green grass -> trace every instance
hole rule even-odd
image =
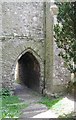
[[[76,113],[72,112],[66,115],[67,114],[65,114],[61,116],[58,117],[60,118],[64,118],[64,119],[65,120],[65,118],[72,118],[74,119],[76,115]]]
[[[1,109],[2,105],[2,99],[0,97],[0,120],[2,117],[2,113]]]
[[[5,93],[3,89],[2,94],[0,94],[0,118],[19,118],[19,117],[21,114],[21,109],[26,108],[28,105],[25,103],[21,103],[21,101],[20,101],[18,96],[16,96],[12,95],[14,96],[10,95],[10,93],[5,90]],[[8,93],[9,93],[9,94],[8,95]]]
[[[49,109],[52,108],[53,104],[54,105],[62,99],[63,98],[59,98],[51,100],[50,98],[44,97],[43,97],[39,103],[46,105]]]
[[[18,97],[16,96],[5,96],[7,97],[2,97],[2,102],[3,106],[10,104],[17,103],[19,103],[20,102]]]
[[[28,106],[27,104],[23,103],[22,104],[17,96],[5,96],[7,97],[3,97],[2,100],[2,118],[19,118],[19,117],[21,113],[21,109],[22,109]]]

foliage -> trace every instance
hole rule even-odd
[[[21,113],[21,109],[27,107],[27,104],[23,103],[21,103],[18,97],[19,96],[16,96],[12,95],[14,96],[10,95],[10,91],[7,89],[2,89],[2,92],[0,92],[0,103],[2,103],[0,107],[0,111],[2,111],[0,113],[2,113],[2,117],[0,114],[0,118],[19,118],[19,117]]]
[[[54,105],[63,98],[59,98],[51,100],[50,98],[44,97],[43,97],[41,101],[39,103],[46,105],[49,109],[50,108]]]
[[[18,97],[16,96],[7,96],[3,98],[2,101],[2,118],[19,118],[20,114],[21,114],[21,110],[22,108],[28,106],[24,104],[21,104]]]
[[[67,93],[74,94],[72,95],[76,94],[76,81],[72,82],[74,81],[69,81],[66,87],[67,89]],[[74,95],[74,97],[75,97],[75,96]]]
[[[2,88],[2,90],[0,90],[0,96],[6,97],[4,96],[10,96],[11,95],[9,91],[10,90],[6,88]]]
[[[60,48],[60,52],[59,55],[60,56],[64,59],[64,62],[67,67],[70,71],[71,72],[75,73],[76,71],[76,2],[57,2],[56,5],[58,6],[59,10],[59,12],[57,16],[57,22],[58,22],[54,27],[55,35],[54,35],[58,48]],[[75,65],[73,67],[73,61]]]
[[[69,118],[72,120],[73,119],[74,120],[76,115],[75,114],[74,112],[70,112],[72,113],[61,115],[63,116],[59,116],[59,118],[64,118],[64,120],[66,120],[67,117],[68,119],[69,120]]]

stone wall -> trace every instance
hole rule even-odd
[[[28,42],[27,38],[21,38],[17,37],[11,38],[7,37],[7,39],[6,37],[3,43],[3,47],[2,50],[3,56],[2,61],[3,59],[3,68],[2,70],[4,83],[6,80],[7,84],[12,82],[8,82],[14,80],[14,72],[16,65],[17,62],[21,55],[22,55],[26,52],[28,51],[32,52],[39,62],[41,67],[41,77],[43,77],[42,80],[44,77],[44,70],[43,72],[44,68],[44,64],[43,66],[44,60],[44,52],[42,48],[44,48],[44,46],[42,42],[40,43],[39,41],[35,42],[32,40],[30,39]]]
[[[62,59],[58,57],[59,50],[56,45],[53,38],[53,17],[50,11],[50,5],[49,3],[37,2],[13,2],[5,2],[1,4],[2,10],[2,17],[0,14],[0,21],[2,18],[2,29],[0,32],[1,37],[0,38],[2,41],[2,76],[3,86],[5,86],[13,88],[15,86],[13,86],[16,81],[15,80],[15,71],[16,65],[21,56],[27,52],[31,52],[35,57],[39,63],[40,65],[40,91],[44,93],[49,94],[61,91],[63,91],[63,85],[65,90],[65,85],[69,79],[69,73],[66,68],[62,67],[64,66],[63,63]],[[43,90],[44,88],[44,92]]]
[[[26,36],[31,36],[31,38],[33,38],[37,40],[40,40],[38,39],[42,40],[44,35],[43,34],[43,3],[30,2],[26,3],[28,2],[21,3],[23,2],[18,3],[20,2],[16,3],[18,2],[12,2],[6,3],[6,2],[2,4],[2,16],[3,14],[2,21],[3,35],[14,35],[23,36],[21,35]]]
[[[14,74],[15,70],[16,64],[21,55],[22,55],[28,51],[32,52],[32,53],[37,59],[40,65],[41,73],[41,81],[40,85],[42,90],[44,75],[44,40],[43,23],[43,3],[30,3],[32,2],[26,3],[21,3],[11,2],[9,3],[2,3],[2,29],[3,27],[2,34],[2,40],[3,46],[2,44],[3,66],[3,83],[5,83],[5,86],[9,86],[10,87],[13,82],[15,82]]]
[[[65,67],[63,59],[60,57],[58,55],[60,51],[60,50],[57,46],[55,40],[54,41],[54,49],[53,53],[54,51],[53,60],[54,60],[53,67],[53,84],[55,87],[54,86],[54,91],[61,91],[65,90],[66,86],[68,82],[69,80],[70,82],[71,76],[70,78],[70,73],[66,67]]]

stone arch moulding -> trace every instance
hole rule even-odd
[[[21,56],[25,54],[26,52],[30,52],[31,53],[35,56],[38,61],[42,61],[41,60],[40,54],[39,56],[36,51],[29,47],[30,48],[28,48],[23,51],[22,50],[22,54],[21,52],[20,54],[17,59],[17,60],[21,58]]]
[[[14,82],[13,83],[15,84],[17,82],[15,78],[15,74],[16,64],[17,64],[19,59],[25,54],[28,52],[33,54],[32,55],[35,57],[39,64],[40,68],[40,79],[39,92],[42,93],[44,89],[44,63],[40,56],[41,55],[38,55],[36,51],[31,48],[29,48],[25,49],[25,50],[21,52],[22,53],[18,55],[15,61],[13,69],[14,75],[13,73],[14,77]]]

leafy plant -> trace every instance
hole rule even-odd
[[[7,88],[2,88],[2,90],[0,90],[0,96],[6,97],[4,96],[10,96],[11,95],[9,89]]]
[[[54,29],[55,35],[54,35],[56,43],[57,43],[58,48],[60,48],[60,50],[59,57],[60,55],[63,59],[66,66],[69,70],[71,73],[75,73],[76,71],[76,2],[56,2],[57,7],[58,5],[59,11],[59,12],[57,16],[57,22],[58,22],[54,27]]]
[[[73,81],[69,81],[66,87],[67,89],[67,93],[72,93],[73,95],[76,94],[76,81],[72,82]]]

